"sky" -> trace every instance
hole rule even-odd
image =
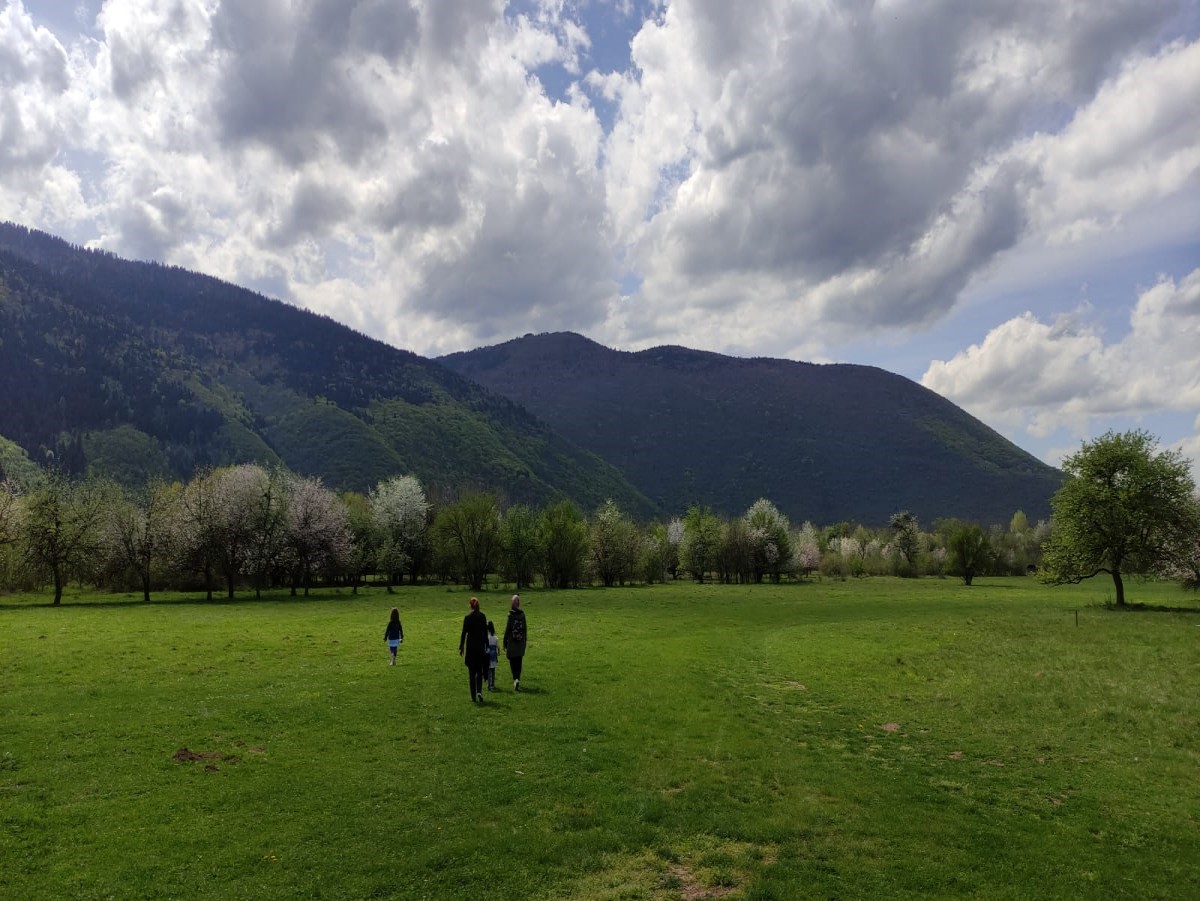
[[[735,355],[874,365],[910,377],[959,405],[1051,465],[1107,430],[1145,429],[1200,467],[1200,0],[842,0],[514,0],[0,0],[0,217],[129,258],[157,260],[207,273],[325,315],[388,343],[432,358],[533,333],[571,330],[623,351],[670,343]]]

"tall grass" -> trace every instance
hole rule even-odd
[[[1187,612],[1116,612],[1105,608],[1102,584],[1053,589],[1015,578],[963,585],[949,580],[876,580],[739,587],[679,584],[646,588],[522,593],[532,636],[521,693],[514,694],[503,658],[497,692],[474,705],[456,646],[467,593],[439,588],[211,603],[176,596],[146,605],[126,596],[84,596],[54,610],[35,597],[0,600],[0,897],[653,898],[956,897],[1200,897],[1200,697],[1200,605],[1169,586],[1137,586],[1131,600],[1184,608]],[[383,632],[391,605],[401,608],[406,637],[397,667],[388,667]],[[507,593],[482,594],[484,610],[502,630]]]

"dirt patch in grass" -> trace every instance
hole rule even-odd
[[[701,882],[692,868],[682,864],[676,864],[668,870],[677,882],[679,894],[686,901],[702,901],[702,899],[714,899],[727,898],[737,891],[737,887],[724,885],[708,886]]]
[[[241,762],[241,758],[233,754],[226,754],[216,751],[202,752],[194,751],[184,746],[178,749],[171,757],[176,763],[207,762],[203,769],[207,772],[215,772],[219,769],[215,762],[220,762],[235,765]]]
[[[171,758],[177,762],[190,762],[204,760],[214,760],[222,758],[220,752],[196,752],[191,750],[186,747],[180,747]]]
[[[756,872],[778,862],[778,847],[773,845],[763,845],[720,839],[706,834],[685,838],[677,845],[608,856],[604,865],[580,879],[564,897],[575,899],[610,898],[642,898],[657,901],[730,901],[745,896]]]

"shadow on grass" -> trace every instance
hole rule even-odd
[[[1111,601],[1100,605],[1105,609],[1120,613],[1169,613],[1200,614],[1200,606],[1191,606],[1187,607],[1162,605],[1130,604],[1119,606]]]
[[[237,606],[267,604],[324,604],[355,600],[370,597],[375,592],[363,591],[356,595],[347,590],[333,594],[317,594],[291,596],[286,593],[268,593],[260,597],[244,594],[229,598],[223,594],[210,600],[206,596],[153,597],[148,602],[139,596],[108,596],[103,599],[90,599],[87,595],[66,597],[56,606],[52,600],[23,600],[19,594],[0,597],[0,612],[36,609],[53,609],[57,607],[64,609],[175,606]],[[381,597],[390,597],[379,592]]]

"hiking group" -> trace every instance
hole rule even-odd
[[[509,662],[515,691],[520,691],[520,681],[527,638],[525,613],[520,608],[520,595],[513,594],[502,641],[496,638],[494,624],[482,613],[477,597],[469,598],[470,612],[464,617],[459,646],[459,651],[469,672],[471,699],[475,702],[483,702],[483,685],[486,680],[489,690],[495,690],[495,670],[498,659],[498,650],[502,647]]]
[[[526,613],[520,608],[520,596],[513,594],[502,639],[497,639],[494,623],[490,622],[481,610],[479,600],[472,596],[469,601],[470,611],[464,616],[458,651],[468,669],[471,701],[483,703],[483,691],[485,682],[489,691],[495,691],[495,677],[500,648],[508,660],[513,679],[514,691],[519,691],[527,639]],[[397,608],[393,608],[385,634],[390,653],[390,665],[395,665],[398,646],[403,640],[403,632]]]

